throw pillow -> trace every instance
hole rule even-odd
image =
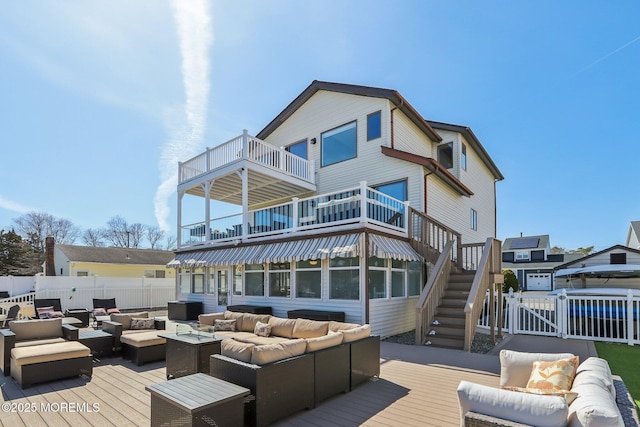
[[[55,312],[53,306],[49,306],[45,307],[40,307],[36,308],[37,313],[39,318],[44,319],[45,319],[49,318],[50,313],[51,313]]]
[[[254,330],[254,334],[258,336],[267,337],[270,335],[271,331],[271,325],[257,321]]]
[[[528,382],[526,388],[533,388],[551,390],[570,390],[574,379],[579,362],[579,357],[575,356],[570,358],[553,361],[537,361],[533,362],[533,368]]]
[[[107,309],[107,314],[120,313],[120,310],[117,308],[109,308],[111,309]]]
[[[578,397],[578,393],[568,390],[555,390],[551,389],[531,388],[511,386],[506,386],[501,389],[532,394],[557,396],[564,397],[568,406]]]
[[[103,308],[95,308],[92,313],[94,317],[101,316],[106,316],[108,315],[107,311]]]
[[[48,313],[48,318],[61,318],[66,317],[63,315],[65,314],[60,311],[53,311],[50,313]]]
[[[216,319],[214,323],[214,331],[229,331],[233,332],[236,331],[236,319],[222,320]]]
[[[130,329],[133,330],[154,329],[154,319],[152,318],[132,318],[131,321]]]

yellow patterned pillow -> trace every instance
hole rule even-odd
[[[511,386],[505,386],[501,389],[520,392],[539,395],[546,395],[559,396],[565,398],[567,405],[571,405],[571,403],[578,397],[578,393],[567,390],[555,390],[549,389],[531,388]]]
[[[575,356],[570,358],[553,361],[537,361],[533,362],[533,368],[528,382],[526,388],[533,389],[556,390],[570,390],[574,379],[579,362],[579,357]]]

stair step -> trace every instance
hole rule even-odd
[[[449,276],[449,283],[467,283],[471,284],[474,280],[475,274],[471,273],[454,273],[452,272]]]
[[[451,282],[451,280],[448,284],[447,290],[461,291],[470,292],[471,286],[472,286],[472,282],[466,283],[468,282]]]
[[[439,337],[456,337],[464,339],[464,334],[465,332],[464,325],[461,327],[457,327],[454,325],[443,324],[436,326],[432,325],[427,334],[430,337],[434,336]],[[436,334],[432,335],[431,334],[433,330]]]
[[[464,318],[465,316],[463,308],[457,307],[452,307],[442,306],[442,305],[437,308],[436,313],[436,317],[441,316],[445,316],[460,317]]]
[[[439,325],[448,326],[460,326],[464,327],[465,323],[465,316],[455,316],[437,315],[434,321],[437,320]],[[431,323],[433,324],[429,327],[438,326],[438,325]]]
[[[436,347],[455,349],[460,349],[460,350],[464,348],[464,339],[459,339],[454,337],[452,338],[446,337],[428,336],[425,345]]]
[[[467,289],[461,290],[463,289],[452,289],[450,288],[445,291],[444,298],[462,299],[466,300],[467,299],[470,292],[471,291]]]

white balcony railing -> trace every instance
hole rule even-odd
[[[201,244],[207,242],[226,242],[307,230],[358,223],[369,223],[406,234],[408,230],[408,203],[398,200],[367,186],[363,181],[360,186],[325,194],[302,199],[294,198],[289,202],[257,210],[249,210],[247,217],[247,223],[244,227],[242,213],[211,220],[209,226],[210,232],[207,236],[205,221],[181,226],[181,247]]]
[[[179,164],[179,184],[183,183],[241,159],[245,159],[298,178],[308,182],[313,182],[314,176],[313,162],[294,155],[284,149],[265,142],[248,134],[245,130],[242,135],[213,148],[209,148],[204,152],[193,158]]]

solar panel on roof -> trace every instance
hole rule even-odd
[[[516,239],[511,242],[510,249],[518,249],[537,248],[540,240],[538,237],[529,237],[527,238],[520,238]]]

